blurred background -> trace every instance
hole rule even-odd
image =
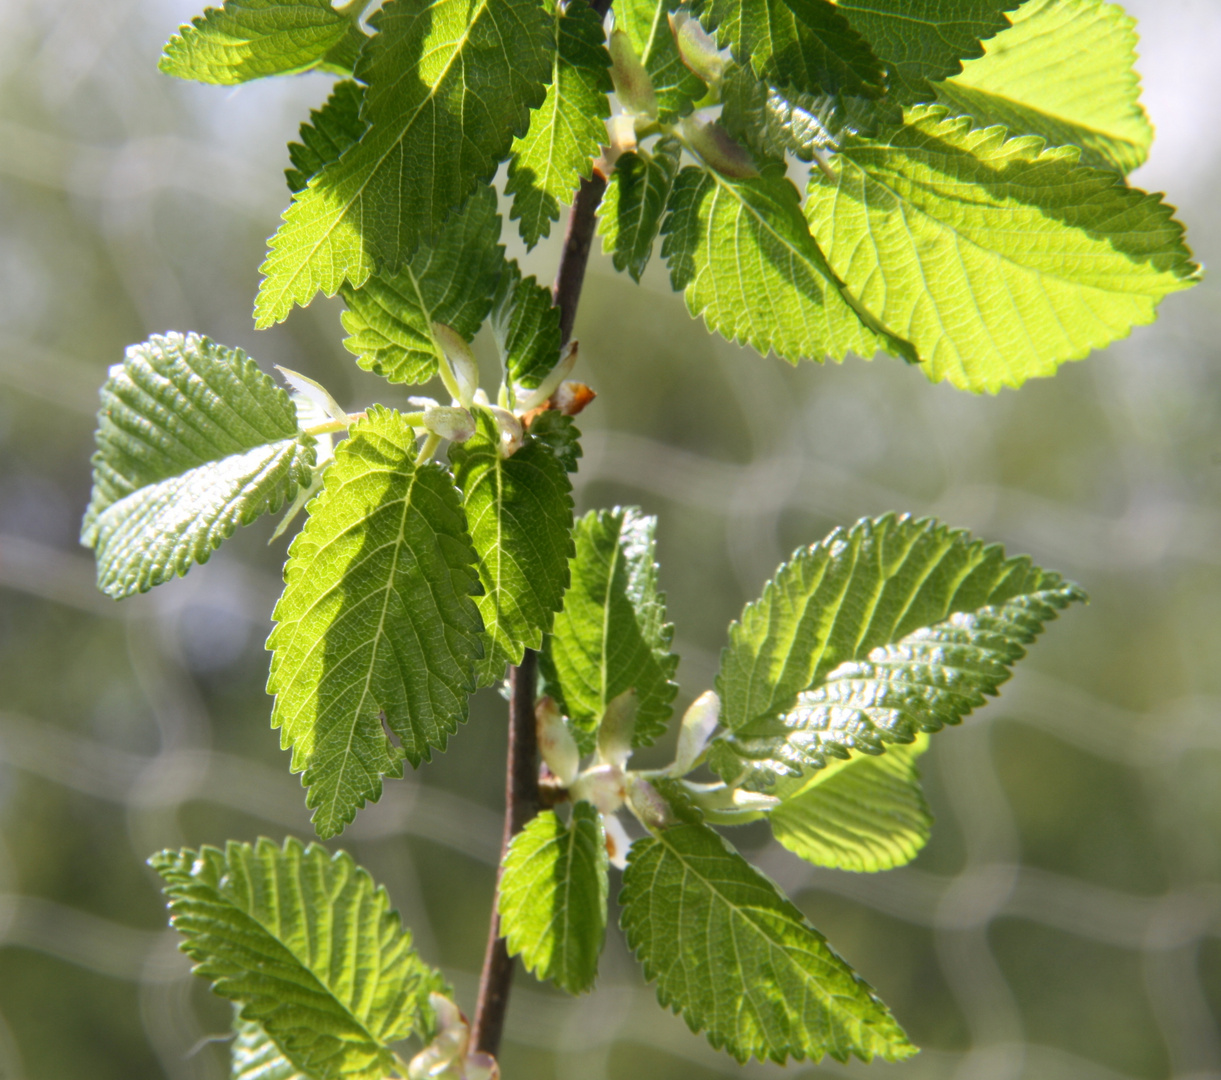
[[[1093,599],[1052,626],[998,701],[963,727],[937,737],[923,767],[938,822],[932,843],[911,867],[874,877],[813,870],[749,832],[741,842],[880,992],[925,1052],[905,1066],[793,1065],[792,1076],[886,1075],[905,1080],[1221,1079],[1221,311],[1216,278],[1163,304],[1161,322],[1047,380],[992,398],[959,394],[892,360],[790,368],[708,336],[653,265],[640,289],[595,258],[578,322],[583,376],[601,395],[585,413],[578,509],[634,502],[659,515],[660,560],[681,658],[682,705],[711,684],[726,626],[789,551],[861,516],[894,509],[941,516],[1081,581]],[[243,531],[189,577],[117,606],[94,591],[92,561],[75,543],[87,494],[97,388],[126,345],[166,329],[195,330],[321,379],[350,408],[405,395],[360,371],[342,347],[337,303],[318,302],[273,331],[255,334],[250,314],[265,242],[286,203],[284,145],[329,86],[317,75],[227,90],[172,81],[155,71],[160,46],[198,0],[0,0],[0,1079],[219,1080],[226,1075],[228,1008],[188,973],[144,858],[162,846],[312,835],[300,787],[268,723],[265,640],[285,548],[266,519]],[[363,811],[341,842],[386,885],[426,958],[443,966],[470,1009],[482,953],[501,821],[504,702],[487,691],[446,753]],[[596,993],[570,1000],[518,974],[502,1060],[507,1080],[778,1076],[775,1066],[739,1067],[659,1007],[612,927]],[[1170,193],[1202,261],[1220,263],[1221,5],[1214,0],[1132,0],[1143,33],[1140,67],[1159,142],[1135,183]],[[525,260],[546,281],[558,253],[551,242]]]

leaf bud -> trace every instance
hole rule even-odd
[[[479,384],[479,373],[477,363],[467,341],[453,329],[442,323],[432,322],[431,327],[435,341],[440,348],[454,376],[458,393],[454,395],[463,407],[470,408],[474,400],[474,396]]]
[[[655,118],[658,110],[656,96],[652,82],[644,66],[641,62],[629,37],[622,29],[615,28],[610,35],[608,46],[612,61],[611,75],[616,94],[623,105],[629,112]]]
[[[627,795],[624,772],[618,767],[607,764],[599,764],[585,770],[569,788],[574,801],[584,800],[591,803],[604,814],[612,814],[622,806]]]
[[[558,387],[549,400],[550,407],[555,409],[565,416],[576,416],[591,402],[596,398],[597,394],[586,384],[570,380],[566,380]]]
[[[704,28],[698,19],[684,7],[668,15],[670,26],[682,61],[689,69],[706,83],[718,83],[723,76],[726,64],[725,58],[717,47],[715,40]]]
[[[630,776],[627,788],[627,802],[630,809],[645,827],[651,830],[663,829],[678,824],[679,820],[664,797],[651,784],[637,776]]]
[[[438,1033],[432,1043],[414,1057],[408,1065],[407,1080],[498,1080],[499,1072],[497,1063],[491,1055],[479,1051],[469,1052],[470,1030],[468,1021],[452,1001],[433,991],[428,998],[436,1016]]]
[[[512,457],[522,445],[524,440],[524,430],[521,420],[513,413],[498,406],[488,406],[488,411],[495,417],[500,435],[499,451],[501,458],[506,459]]]
[[[350,419],[348,413],[336,401],[326,388],[318,382],[290,369],[276,364],[277,369],[285,380],[296,392],[309,400],[332,420],[347,425]]]
[[[637,697],[635,689],[630,689],[618,695],[609,702],[598,729],[597,742],[597,753],[599,761],[623,769],[632,753],[632,742],[636,723]]]
[[[732,138],[723,126],[716,120],[702,121],[693,116],[682,120],[682,130],[683,138],[689,148],[698,154],[706,164],[730,179],[756,178],[759,174],[748,151]]]
[[[466,442],[476,431],[475,420],[467,409],[453,406],[433,406],[424,410],[424,426],[431,433],[456,443]]]
[[[579,342],[571,341],[562,348],[558,362],[537,387],[531,390],[523,388],[519,385],[515,387],[519,414],[523,414],[544,405],[575,366],[579,355]]]
[[[579,749],[554,699],[546,695],[538,701],[535,708],[537,738],[541,755],[550,770],[565,787],[570,787],[578,776],[580,758]]]
[[[695,699],[683,715],[674,762],[670,769],[670,774],[677,777],[685,775],[692,770],[703,752],[719,721],[720,699],[714,691],[706,691]]]
[[[628,854],[632,841],[617,814],[603,814],[606,846],[609,862],[617,868],[621,870],[626,867]]]

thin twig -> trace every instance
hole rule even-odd
[[[508,750],[506,768],[506,809],[502,859],[512,838],[539,812],[538,753],[534,709],[537,687],[537,654],[527,649],[521,665],[509,669],[510,694]],[[606,180],[595,172],[591,178],[582,182],[573,205],[553,292],[553,302],[559,310],[563,345],[570,339],[595,230],[595,213],[606,187]],[[478,997],[471,1035],[473,1049],[498,1056],[514,969],[504,938],[500,936],[498,876]],[[609,6],[609,0],[590,4],[603,15]]]

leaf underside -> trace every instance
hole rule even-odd
[[[975,391],[993,391],[1055,372],[1057,364],[1082,357],[1155,318],[1157,304],[1166,294],[1191,286],[1198,274],[1173,213],[1159,198],[1127,187],[1114,172],[1079,165],[1075,147],[1049,149],[1036,137],[1008,138],[1003,128],[974,128],[968,118],[948,116],[944,106],[919,106],[909,111],[906,124],[885,140],[851,139],[836,159],[837,182],[813,171],[805,210],[814,234],[831,265],[867,310],[916,347],[928,378]]]
[[[785,848],[811,864],[858,872],[876,872],[904,865],[915,857],[928,840],[933,818],[923,795],[915,759],[927,749],[929,735],[921,733],[912,744],[890,746],[885,754],[875,756],[858,754],[847,760],[837,760],[812,775],[779,781],[771,792],[784,800],[766,815],[774,836]]]
[[[230,1080],[311,1080],[303,1073],[299,1072],[285,1056],[259,1023],[242,1019],[239,1012],[234,1018],[234,1037],[231,1046],[231,1065]]]
[[[1028,0],[1013,14],[1013,26],[988,42],[984,57],[967,62],[961,74],[936,87],[939,100],[971,115],[984,125],[1003,124],[1014,134],[1037,134],[1051,145],[1076,145],[1082,148],[1082,163],[1128,172],[1145,162],[1154,133],[1140,102],[1140,80],[1134,68],[1136,40],[1135,21],[1117,5],[1100,0]]]
[[[341,66],[328,62],[328,54],[343,42],[353,23],[333,8],[330,0],[226,0],[222,8],[209,8],[174,35],[166,45],[159,66],[163,74],[208,83],[230,85],[268,76],[293,74],[321,66],[331,71],[342,70]]]
[[[526,131],[530,110],[542,102],[549,73],[551,32],[546,11],[536,0],[441,0],[424,6],[408,0],[390,0],[369,20],[378,32],[362,50],[355,77],[366,85],[361,118],[368,126],[358,142],[321,170],[295,198],[272,241],[256,305],[256,325],[266,327],[285,318],[294,304],[306,305],[317,292],[333,296],[345,281],[358,288],[375,272],[392,273],[464,203],[480,181],[489,181],[516,136]]]
[[[607,916],[607,849],[600,813],[586,801],[574,805],[571,824],[565,825],[552,810],[540,813],[515,837],[505,860],[499,895],[500,925],[511,955],[521,955],[524,965],[540,979],[550,980],[571,993],[582,993],[592,988],[605,935]]]
[[[260,1026],[286,1061],[314,1080],[381,1080],[394,1067],[392,1044],[421,1030],[427,993],[437,985],[438,976],[420,961],[386,894],[344,852],[331,856],[321,846],[289,839],[282,848],[264,838],[253,846],[229,841],[224,851],[210,847],[162,852],[149,861],[165,881],[172,925],[186,938],[181,947],[196,961],[195,973],[212,981],[215,992],[240,1006],[246,1066],[254,1054],[263,1054],[274,1068],[274,1057],[247,1024]]]
[[[374,405],[338,447],[322,492],[309,506],[309,520],[290,548],[285,590],[275,609],[276,626],[266,645],[273,653],[267,691],[276,695],[272,723],[281,729],[281,746],[293,748],[292,771],[302,771],[316,830],[321,838],[338,834],[367,799],[380,798],[383,775],[400,776],[404,757],[415,766],[441,748],[466,716],[475,663],[483,657],[482,627],[474,597],[480,591],[473,549],[450,473],[438,463],[416,464],[415,434],[400,414]]]
[[[300,434],[292,401],[247,355],[193,334],[171,333],[128,348],[123,362],[112,367],[102,390],[93,467],[93,492],[82,527],[81,542],[96,553],[99,589],[118,600],[185,574],[192,564],[206,562],[213,550],[238,527],[276,510],[310,482],[314,460],[313,440]]]
[[[1006,558],[1000,545],[986,545],[930,519],[887,516],[833,532],[825,541],[797,551],[731,628],[717,681],[726,733],[712,743],[708,762],[723,778],[764,790],[780,777],[796,776],[857,752],[881,754],[889,743],[911,743],[918,733],[958,722],[999,688],[1025,650],[1060,609],[1085,597],[1077,587],[1023,557]]]
[[[520,664],[525,648],[538,649],[560,605],[569,579],[568,561],[573,549],[570,533],[573,513],[571,486],[566,469],[546,443],[530,437],[514,455],[506,460],[499,454],[499,433],[493,418],[482,410],[476,414],[477,432],[469,441],[449,448],[455,480],[463,495],[466,520],[475,551],[483,594],[476,599],[485,629],[485,657],[477,666],[476,679],[479,686],[497,685],[504,678],[506,664]]]
[[[655,520],[631,508],[589,512],[574,527],[575,553],[570,563],[571,581],[540,659],[549,690],[575,725],[577,736],[588,742],[612,699],[631,689],[636,691],[637,709],[633,745],[649,745],[665,732],[677,686],[672,680],[679,658],[670,652],[674,626],[666,622],[664,594],[658,589],[654,539]]]
[[[743,1062],[752,1056],[777,1061],[822,1057],[900,1060],[916,1052],[883,1003],[785,897],[708,826],[686,823],[632,844],[621,897],[623,929],[649,980],[656,980],[660,1003],[682,1013],[692,1031],[705,1031],[711,1043]]]

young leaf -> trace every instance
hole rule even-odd
[[[82,525],[81,542],[96,552],[99,589],[120,600],[186,573],[192,563],[202,563],[236,528],[277,509],[310,483],[314,458],[313,440],[298,431],[295,409],[288,396],[241,350],[227,348],[197,335],[171,333],[128,348],[123,363],[112,366],[101,392],[91,501]]]
[[[1013,25],[988,43],[984,57],[967,62],[961,74],[937,86],[937,98],[957,110],[968,113],[985,125],[1002,124],[1015,134],[1035,134],[1055,145],[1071,144],[1082,147],[1082,163],[1127,172],[1145,162],[1154,133],[1140,102],[1140,79],[1134,69],[1136,40],[1135,21],[1117,5],[1100,0],[1028,0],[1012,16]]]
[[[693,104],[706,94],[705,83],[685,65],[681,57],[669,24],[669,12],[678,5],[671,0],[619,0],[614,5],[615,26],[626,32],[652,84],[660,123],[670,124],[691,111]]]
[[[368,126],[359,118],[365,89],[351,79],[337,83],[321,109],[310,111],[310,121],[299,126],[300,143],[290,143],[288,147],[292,167],[285,172],[288,187],[294,194],[307,186],[310,179],[326,165],[337,160],[351,146],[357,143]]]
[[[308,523],[293,542],[285,572],[286,588],[273,614],[277,624],[266,645],[274,653],[267,690],[277,696],[271,723],[282,730],[281,745],[293,747],[292,771],[302,771],[317,833],[324,838],[339,833],[366,800],[380,798],[383,775],[400,776],[404,756],[415,765],[430,758],[431,748],[445,749],[448,737],[467,716],[467,695],[474,689],[473,664],[483,656],[480,620],[473,595],[481,591],[458,493],[447,470],[435,463],[416,464],[415,433],[399,413],[374,405],[338,447],[322,493],[310,504]]]
[[[930,84],[957,74],[962,70],[962,61],[982,56],[984,51],[982,43],[1008,27],[1010,23],[1006,13],[1019,7],[1023,0],[837,0],[837,7],[853,28],[867,40],[888,71],[891,96],[906,104],[930,101],[934,93]]]
[[[651,152],[643,150],[625,153],[619,158],[598,211],[598,232],[603,238],[603,252],[612,256],[616,270],[629,272],[635,281],[639,281],[651,257],[654,243],[660,229],[661,219],[678,170],[681,145],[676,138],[667,136],[658,140]]]
[[[892,336],[856,304],[828,264],[802,217],[796,190],[781,174],[734,181],[709,169],[688,166],[678,174],[663,227],[662,254],[668,261],[673,288],[684,289],[688,310],[731,341],[749,344],[765,355],[770,350],[790,362],[827,356],[839,361],[850,351],[867,358],[882,349],[902,355],[913,355],[910,347]]]
[[[559,608],[569,579],[568,560],[574,549],[570,534],[573,516],[571,486],[566,469],[546,443],[531,438],[507,460],[499,453],[499,434],[494,418],[483,409],[476,413],[477,432],[468,442],[452,445],[449,452],[456,482],[463,493],[468,528],[476,552],[483,595],[476,599],[485,628],[485,655],[475,671],[478,685],[495,685],[504,678],[506,664],[520,664],[524,648],[538,649]]]
[[[553,8],[554,49],[551,80],[543,104],[531,114],[528,131],[513,143],[505,194],[513,197],[512,219],[518,219],[521,234],[529,249],[550,234],[551,223],[559,218],[559,205],[571,202],[581,179],[590,177],[593,163],[608,135],[603,121],[610,116],[610,58],[605,46],[601,18],[588,4],[581,2]]]
[[[546,444],[568,473],[577,473],[579,460],[583,453],[580,443],[581,434],[572,417],[563,414],[556,410],[548,409],[536,414],[529,427],[529,433],[533,438]]]
[[[1046,149],[1036,137],[1008,138],[1003,128],[974,129],[969,119],[950,117],[943,105],[910,109],[907,123],[885,140],[851,140],[835,158],[838,182],[812,172],[805,214],[831,265],[868,310],[915,345],[929,379],[977,391],[1020,385],[1028,378],[1053,374],[1060,363],[1079,358],[1154,319],[1157,304],[1166,294],[1191,286],[1199,275],[1172,210],[1157,197],[1126,187],[1116,174],[1079,165],[1075,148]]]
[[[679,657],[669,652],[674,628],[665,621],[665,597],[658,589],[654,539],[655,519],[630,508],[611,511],[592,511],[577,521],[574,531],[576,550],[570,564],[571,581],[540,659],[549,690],[577,728],[577,733],[592,733],[612,700],[631,688],[637,691],[637,712],[634,745],[649,745],[664,733],[678,686],[672,681]]]
[[[502,361],[502,366],[510,381],[529,389],[536,388],[554,368],[560,359],[561,333],[558,309],[553,306],[550,290],[538,283],[534,277],[523,278],[515,261],[510,261],[506,267],[493,303],[491,325]]]
[[[774,836],[785,848],[812,864],[859,872],[888,870],[911,861],[928,840],[933,819],[922,792],[916,758],[927,749],[929,735],[921,733],[912,744],[891,746],[882,756],[858,754],[847,760],[837,760],[811,775],[778,781],[771,793],[784,800],[766,815]]]
[[[381,1080],[395,1065],[391,1045],[422,1029],[428,992],[438,985],[440,977],[419,959],[385,892],[345,852],[330,856],[321,846],[288,839],[281,849],[265,837],[254,846],[229,841],[224,851],[210,847],[161,852],[148,861],[164,880],[173,926],[186,937],[181,947],[196,961],[195,973],[211,980],[215,992],[239,1005],[243,1022],[259,1024],[291,1066],[315,1080]]]
[[[257,1021],[241,1019],[240,1010],[233,1019],[234,1035],[231,1050],[231,1080],[311,1080],[305,1074],[297,1070]]]
[[[344,71],[344,67],[328,61],[328,53],[340,45],[353,26],[351,19],[334,8],[329,0],[225,0],[222,8],[208,8],[169,40],[159,64],[161,72],[175,77],[209,83],[229,85],[273,75],[293,74],[316,68]]]
[[[527,968],[541,979],[548,979],[574,995],[593,988],[607,923],[608,857],[601,815],[589,802],[579,802],[573,807],[572,822],[566,826],[552,810],[538,814],[514,840],[505,858],[499,897],[502,935],[506,936],[510,955],[520,955]]]
[[[1008,679],[1011,668],[1058,610],[1085,597],[1078,587],[1020,557],[1006,559],[1000,545],[988,545],[932,520],[887,516],[833,532],[826,540],[797,551],[732,627],[717,679],[726,734],[713,741],[708,761],[723,778],[762,789],[779,777],[824,767],[827,755],[843,758],[856,749],[879,754],[889,742],[911,743],[917,733],[956,723]]]
[[[467,340],[472,340],[492,308],[493,298],[504,269],[504,248],[498,243],[501,226],[494,189],[484,186],[449,220],[433,242],[423,246],[393,274],[375,274],[360,289],[346,284],[339,290],[348,308],[341,317],[349,336],[343,345],[358,358],[359,365],[396,383],[421,384],[437,374],[438,355],[430,324],[440,322]]]
[[[706,0],[701,11],[701,20],[709,30],[715,29],[719,45],[731,49],[738,64],[751,67],[759,79],[804,93],[877,97],[885,90],[885,71],[868,44],[830,0]]]
[[[878,1057],[896,1062],[916,1052],[884,1004],[777,889],[706,825],[684,824],[633,843],[621,895],[623,929],[649,980],[656,980],[660,1003],[682,1013],[692,1031],[705,1030],[710,1042],[743,1062],[752,1056],[784,1063],[787,1058],[816,1060],[827,1054],[843,1062],[853,1053],[866,1062]]]
[[[442,0],[425,6],[408,0],[390,0],[369,20],[378,31],[362,52],[355,76],[366,85],[362,119],[368,126],[360,141],[311,179],[308,187],[297,194],[271,244],[256,305],[257,324],[263,328],[285,318],[294,304],[306,305],[319,290],[331,297],[345,281],[359,288],[375,270],[392,272],[469,197],[478,182],[490,180],[515,136],[526,130],[530,109],[541,103],[550,69],[551,34],[545,10],[536,0]]]

